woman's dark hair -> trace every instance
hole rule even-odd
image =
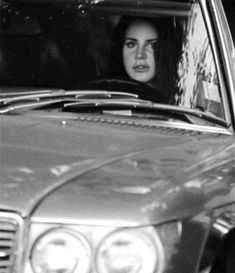
[[[111,53],[111,63],[110,68],[111,76],[129,78],[124,68],[122,55],[122,51],[124,40],[125,33],[127,28],[131,22],[138,20],[145,21],[149,23],[155,27],[159,37],[155,52],[156,74],[152,82],[159,92],[168,96],[172,96],[175,90],[175,84],[176,66],[181,50],[182,32],[179,25],[175,22],[173,18],[168,18],[164,17],[160,18],[144,17],[127,16],[123,16],[119,21],[115,29],[113,39],[113,47]]]

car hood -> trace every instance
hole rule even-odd
[[[175,133],[171,134],[161,133],[148,129],[106,123],[99,123],[69,119],[65,120],[58,117],[7,116],[1,119],[1,182],[0,201],[2,209],[18,211],[25,217],[30,216],[58,221],[62,218],[67,221],[74,221],[92,224],[103,224],[109,222],[110,225],[132,225],[163,221],[187,215],[204,207],[209,209],[216,205],[221,205],[222,197],[227,194],[226,201],[235,199],[234,183],[233,178],[235,174],[234,165],[235,146],[233,136],[203,135],[189,136]]]

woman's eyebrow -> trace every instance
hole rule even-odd
[[[150,42],[157,41],[159,39],[157,36],[156,38],[148,39],[145,41]],[[125,37],[124,40],[128,40],[137,41],[138,39],[130,37]]]
[[[160,38],[157,37],[152,39],[148,39],[145,41],[150,42],[154,42],[158,40]]]
[[[129,37],[126,37],[123,39],[127,40],[128,38],[128,40],[137,41],[137,39]]]

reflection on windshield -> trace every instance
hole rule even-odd
[[[163,12],[157,13],[157,5],[155,15],[145,12],[144,17],[140,9],[133,8],[131,15],[124,8],[114,12],[110,6],[109,12],[100,5],[89,7],[89,5],[69,6],[63,7],[56,4],[52,6],[23,7],[22,12],[27,9],[41,20],[43,28],[39,35],[14,35],[12,28],[10,35],[1,36],[0,53],[1,85],[55,88],[62,88],[66,90],[105,90],[126,92],[137,94],[139,98],[159,103],[169,104],[203,111],[223,118],[223,110],[217,74],[210,44],[199,5],[196,3],[192,4],[191,11],[174,13],[171,9],[169,1],[169,7]],[[21,13],[19,7],[16,12]]]
[[[185,107],[202,109],[206,112],[209,112],[222,117],[221,100],[219,92],[218,80],[211,48],[201,13],[197,5],[192,11],[192,13],[186,31],[186,38],[183,44],[182,51],[182,57],[178,67],[178,82],[179,90],[175,97],[178,105],[181,105]]]

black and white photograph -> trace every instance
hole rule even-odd
[[[235,273],[235,0],[0,0],[0,273]]]

